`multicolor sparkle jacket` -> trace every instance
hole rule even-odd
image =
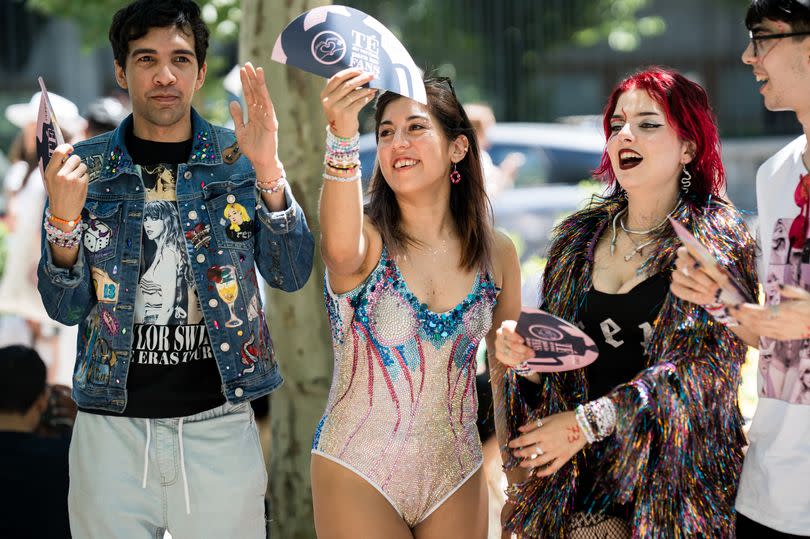
[[[631,380],[608,393],[618,412],[615,434],[579,453],[552,476],[545,478],[532,477],[521,485],[518,505],[505,527],[522,537],[562,539],[574,503],[580,459],[589,459],[598,479],[590,499],[596,511],[610,503],[632,503],[633,538],[733,537],[735,496],[745,440],[737,400],[740,371],[748,347],[729,330],[713,320],[702,307],[682,301],[669,293],[664,301],[646,347],[646,368]],[[627,205],[625,200],[616,197],[595,202],[562,222],[555,230],[541,291],[548,312],[576,323],[591,283],[591,270],[596,242],[618,211]],[[688,228],[748,292],[756,298],[755,244],[738,211],[724,202],[710,199],[702,204],[684,200],[672,216]],[[505,410],[509,440],[519,435],[518,427],[533,419],[570,410],[590,399],[583,370],[543,375],[537,389],[542,399],[538,409],[530,409],[521,395],[512,370],[506,378]],[[656,247],[641,267],[647,276],[672,269],[680,242],[669,225],[658,236]],[[514,469],[520,461],[511,455],[505,468]]]

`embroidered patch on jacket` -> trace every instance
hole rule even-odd
[[[88,156],[84,158],[84,162],[87,167],[87,171],[89,178],[89,183],[91,183],[99,178],[101,175],[103,163],[103,157],[100,153],[96,155]]]
[[[229,165],[234,164],[238,160],[241,155],[240,147],[238,142],[234,142],[230,147],[223,149],[223,161]]]
[[[118,303],[119,286],[117,282],[113,280],[105,270],[95,267],[91,267],[91,275],[98,301],[102,303]]]
[[[211,242],[210,225],[207,224],[197,223],[192,230],[185,231],[185,236],[187,240],[191,241],[195,249],[202,247],[208,248]]]
[[[241,242],[249,240],[253,237],[254,223],[245,207],[237,202],[234,195],[228,195],[227,200],[228,204],[225,207],[223,213],[224,218],[220,220],[220,224],[225,227],[226,236],[233,241],[237,242]]]
[[[83,240],[84,247],[91,253],[97,253],[109,247],[113,233],[112,229],[104,223],[91,217],[84,227]]]

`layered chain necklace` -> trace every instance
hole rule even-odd
[[[627,254],[622,256],[627,263],[638,254],[641,254],[643,249],[656,241],[656,237],[645,242],[637,243],[633,236],[647,236],[657,231],[663,227],[680,206],[680,201],[667,216],[660,222],[652,228],[645,230],[636,230],[628,228],[625,223],[623,216],[627,213],[627,207],[616,213],[612,221],[612,234],[610,244],[610,254],[613,255],[615,251],[617,236],[617,229],[616,225],[618,220],[620,226],[634,245],[634,249]]]

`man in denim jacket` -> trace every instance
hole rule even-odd
[[[80,408],[71,444],[69,509],[74,537],[160,537],[167,528],[176,537],[264,537],[264,498],[267,476],[249,401],[272,391],[282,383],[261,305],[255,267],[272,286],[291,292],[302,287],[311,273],[314,243],[304,216],[287,185],[277,151],[277,122],[261,68],[245,65],[241,75],[248,120],[237,103],[230,104],[236,132],[206,123],[191,107],[192,97],[205,81],[208,33],[197,5],[189,0],[139,0],[116,13],[110,31],[117,82],[130,93],[134,113],[115,130],[76,145],[58,146],[44,174],[49,196],[38,285],[46,309],[54,320],[80,327],[72,394]]]

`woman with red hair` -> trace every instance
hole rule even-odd
[[[510,481],[503,521],[504,528],[523,537],[565,538],[680,537],[733,537],[735,495],[744,441],[736,394],[747,346],[721,322],[728,321],[716,310],[682,301],[668,291],[679,241],[667,218],[674,218],[690,230],[753,297],[756,290],[755,245],[738,211],[720,197],[725,183],[716,124],[704,89],[674,71],[653,67],[622,80],[610,96],[604,112],[605,152],[596,174],[607,183],[606,192],[556,227],[542,284],[542,308],[583,328],[599,347],[600,357],[588,367],[573,371],[520,376],[511,368],[506,375],[505,429],[500,434],[509,451],[506,460]],[[496,357],[504,366],[516,367],[534,354],[515,331],[515,321],[506,321],[497,332]]]

